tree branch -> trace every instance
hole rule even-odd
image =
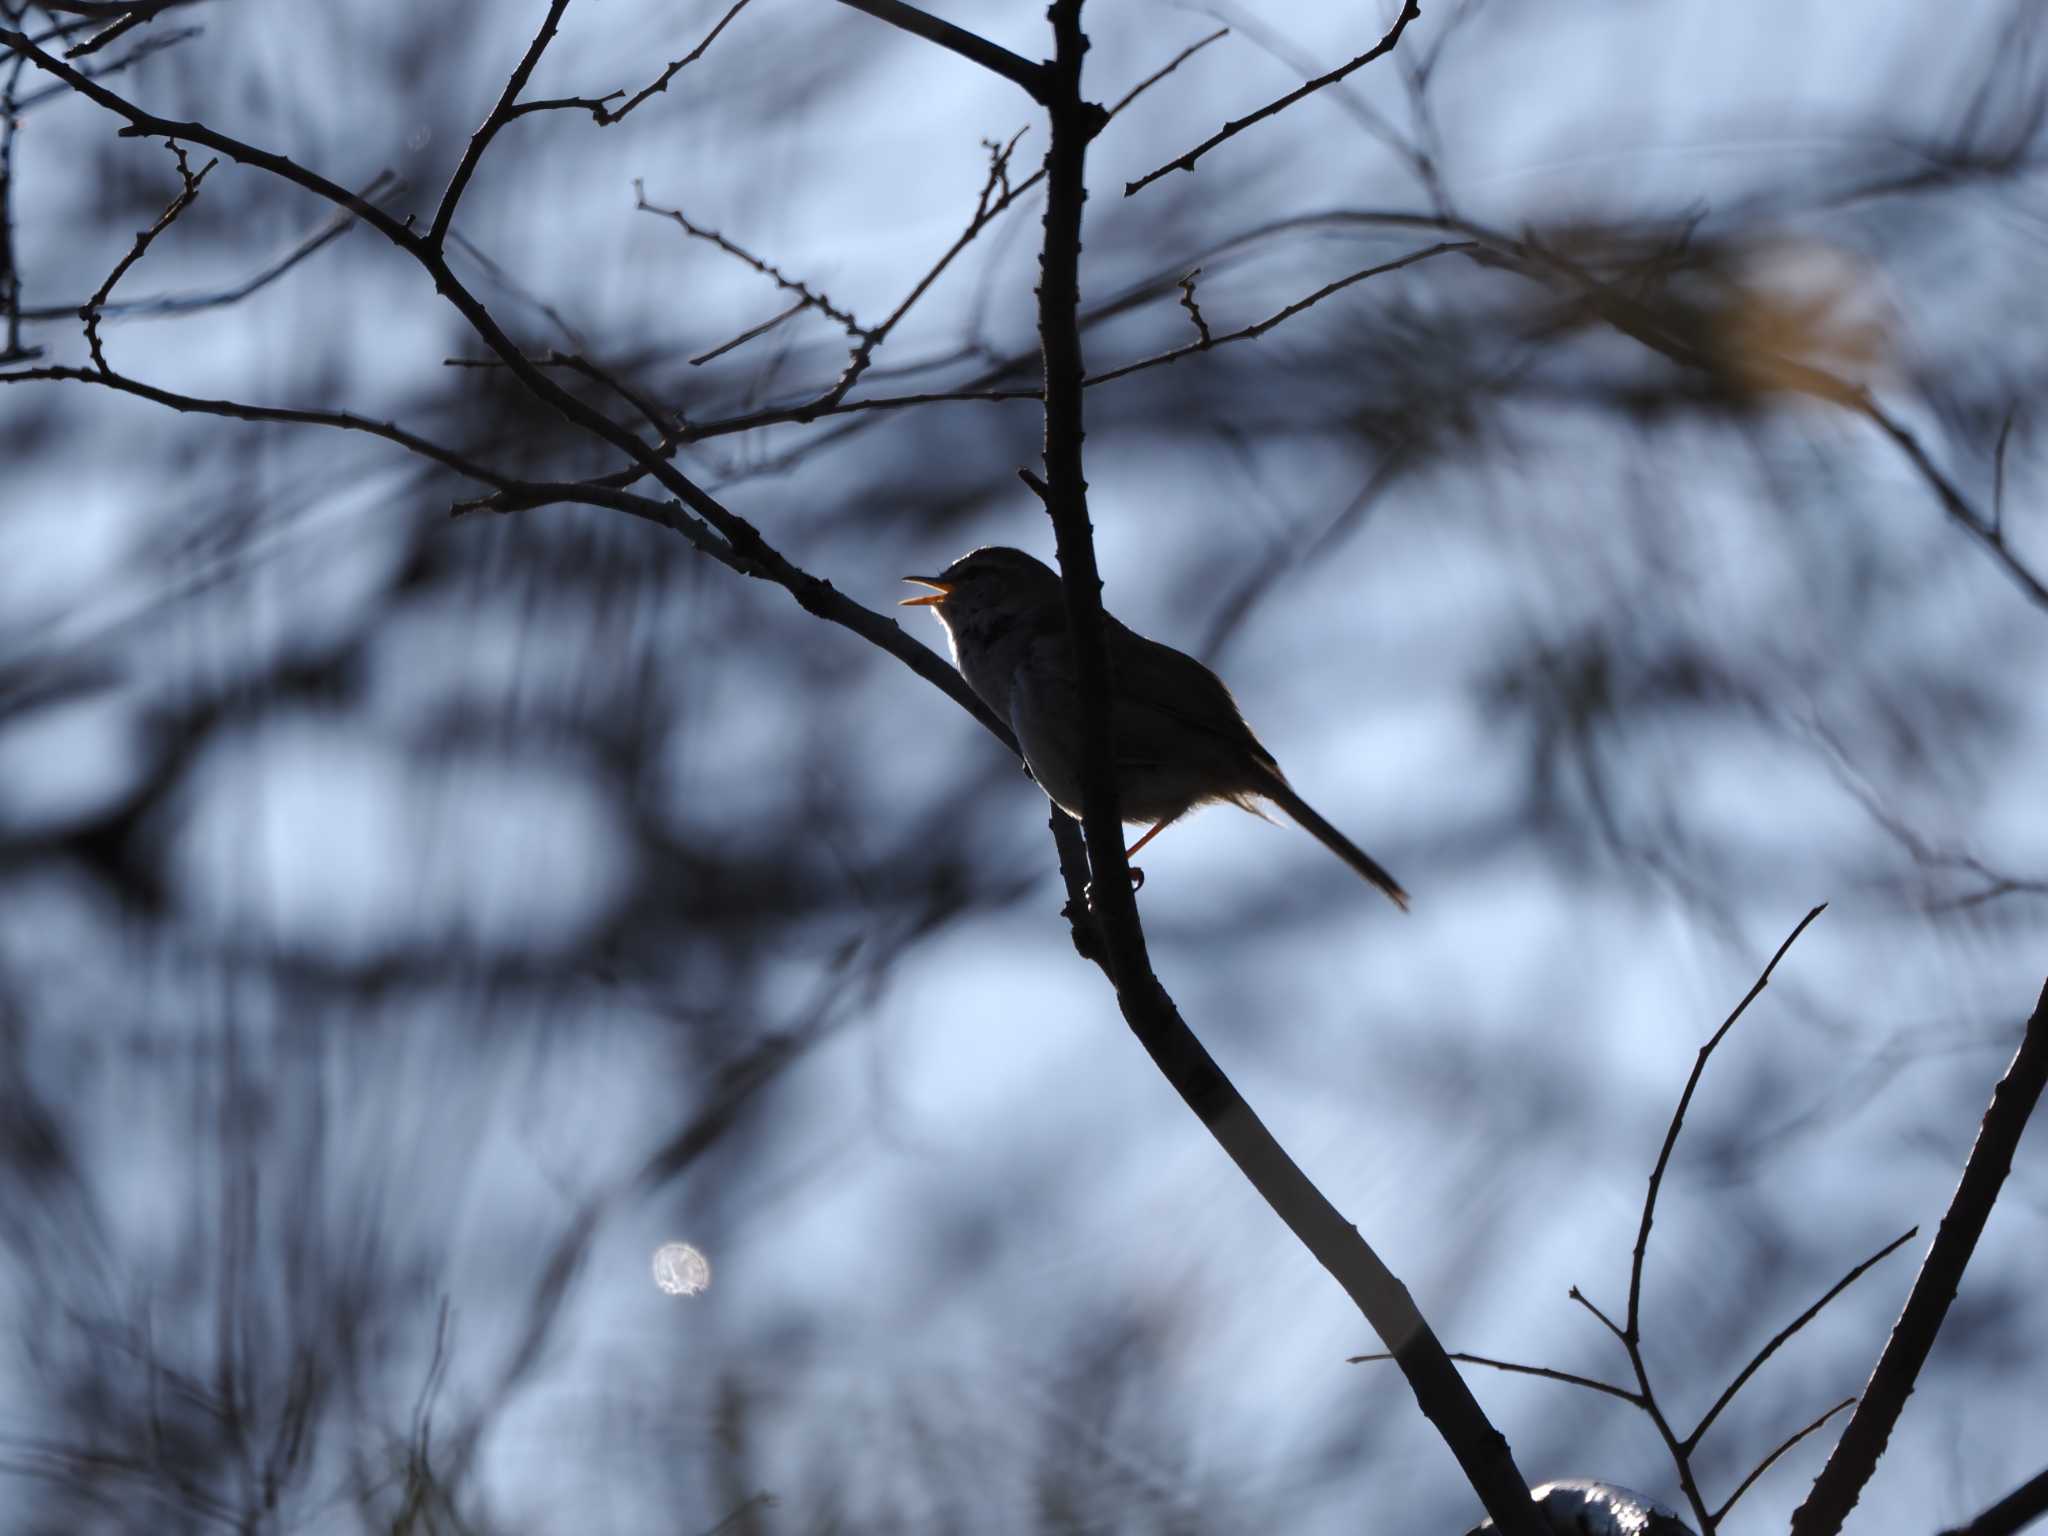
[[[1046,64],[1030,62],[988,40],[898,0],[838,0],[843,4],[955,53],[1021,86],[1035,100],[1046,102],[1050,71]]]
[[[1045,479],[1028,476],[1053,521],[1075,659],[1082,729],[1081,784],[1094,925],[1076,928],[1075,941],[1085,954],[1096,942],[1126,1021],[1145,1050],[1244,1175],[1346,1291],[1394,1354],[1422,1410],[1439,1431],[1498,1527],[1512,1536],[1535,1536],[1542,1524],[1506,1441],[1484,1415],[1407,1290],[1290,1158],[1196,1038],[1151,968],[1130,882],[1114,773],[1104,619],[1082,459],[1085,366],[1080,342],[1078,274],[1087,145],[1106,118],[1081,95],[1081,62],[1088,45],[1080,23],[1081,0],[1056,0],[1050,10],[1056,45],[1047,100],[1051,126],[1039,302],[1045,385]],[[1070,893],[1079,874],[1063,857]]]
[[[1241,119],[1229,121],[1217,133],[1184,154],[1126,185],[1124,194],[1127,198],[1175,170],[1192,171],[1200,158],[1226,140],[1275,115],[1307,96],[1342,80],[1365,65],[1394,50],[1409,23],[1420,15],[1418,0],[1404,0],[1403,9],[1390,30],[1370,49],[1336,69],[1306,82],[1301,86]]]
[[[1967,1525],[1944,1532],[1942,1536],[2013,1536],[2033,1521],[2048,1513],[2048,1470],[2044,1470],[1971,1520]]]
[[[1923,1367],[2010,1168],[2016,1146],[2048,1078],[2048,984],[2044,987],[2015,1055],[1994,1093],[1958,1186],[1913,1287],[1853,1415],[1808,1496],[1791,1518],[1791,1536],[1833,1536],[1856,1504]]]

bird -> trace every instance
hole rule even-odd
[[[1246,723],[1229,689],[1208,666],[1178,650],[1138,634],[1104,613],[1117,790],[1124,821],[1151,827],[1126,853],[1133,856],[1168,826],[1205,803],[1229,803],[1261,817],[1255,799],[1273,803],[1405,911],[1409,895],[1388,871],[1308,806]],[[1076,673],[1061,577],[1038,559],[1016,548],[989,545],[962,556],[936,575],[902,578],[930,591],[902,600],[900,606],[929,607],[946,630],[954,663],[974,693],[1012,729],[1032,777],[1055,805],[1077,821],[1082,816],[1082,741]]]

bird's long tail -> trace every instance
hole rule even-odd
[[[1365,879],[1382,891],[1404,911],[1409,909],[1409,895],[1387,870],[1313,810],[1284,779],[1276,775],[1258,792],[1272,801]]]

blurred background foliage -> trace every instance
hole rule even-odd
[[[194,416],[70,382],[0,389],[0,1295],[0,1525],[9,1531],[1463,1530],[1477,1506],[1393,1374],[1341,1362],[1376,1343],[1155,1078],[1066,936],[1041,799],[973,722],[899,664],[647,525],[589,507],[447,517],[476,487],[371,438]],[[1101,373],[1196,340],[1181,280],[1219,337],[1360,270],[1442,242],[1481,241],[1351,285],[1267,332],[1096,386],[1087,451],[1107,600],[1124,620],[1218,664],[1300,788],[1416,893],[1401,920],[1302,835],[1216,812],[1148,848],[1143,907],[1163,979],[1284,1142],[1404,1277],[1449,1345],[1621,1379],[1622,1361],[1565,1290],[1619,1300],[1644,1177],[1692,1054],[1807,906],[1834,902],[1711,1068],[1665,1191],[1647,1278],[1652,1367],[1688,1422],[1762,1341],[1883,1241],[1938,1216],[2042,971],[2048,883],[2048,520],[2043,520],[2045,15],[2030,2],[1688,8],[1443,0],[1385,59],[1127,199],[1122,186],[1381,35],[1374,7],[1091,6],[1090,94],[1109,103],[1219,23],[1233,28],[1122,112],[1094,148],[1083,280],[1090,368]],[[586,355],[697,429],[678,461],[795,561],[871,607],[975,543],[1051,544],[1016,467],[1037,462],[1036,402],[980,399],[738,430],[749,414],[814,398],[846,367],[848,335],[815,307],[700,365],[794,301],[767,277],[635,202],[681,211],[875,326],[958,237],[1012,134],[1011,184],[1035,169],[1043,125],[1014,88],[843,7],[752,0],[700,60],[620,123],[536,112],[501,134],[456,219],[455,265],[523,345]],[[168,389],[394,419],[521,475],[571,477],[610,462],[494,368],[413,267],[358,228],[226,304],[329,216],[303,192],[227,163],[115,294],[103,336],[115,367]],[[424,219],[543,7],[214,1],[133,34],[199,29],[107,77],[133,99],[276,150]],[[2033,1474],[2048,1313],[2037,1280],[2048,1194],[2035,1133],[1858,1524],[1871,1532],[1938,1530]],[[13,63],[9,220],[27,347],[82,362],[76,311],[177,189],[164,148]],[[892,330],[854,396],[1032,387],[1038,200],[1024,191]],[[1854,1288],[1759,1378],[1699,1453],[1713,1495],[1868,1373],[1920,1245]],[[1543,1381],[1474,1381],[1530,1476],[1597,1475],[1674,1499],[1655,1435],[1625,1405]],[[726,6],[575,3],[527,97],[635,91],[702,39]],[[1047,52],[1040,5],[934,7],[1030,58]],[[1780,1523],[1825,1454],[1821,1435],[1752,1491],[1737,1523]],[[706,1295],[664,1297],[647,1265],[676,1236],[710,1256]]]

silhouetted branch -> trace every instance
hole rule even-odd
[[[1855,1411],[1813,1487],[1791,1519],[1791,1536],[1833,1536],[1857,1503],[1926,1360],[2010,1168],[2014,1150],[2048,1079],[2048,984],[2044,987],[2012,1062],[1995,1089],[1961,1179],[1911,1291]]]
[[[577,109],[588,111],[599,126],[607,127],[619,121],[654,95],[666,92],[668,86],[680,71],[701,58],[717,38],[751,0],[736,1],[694,48],[682,58],[670,62],[656,79],[626,100],[623,106],[613,111],[608,104],[626,95],[625,90],[616,90],[601,97],[556,98],[519,103],[507,112],[507,118],[548,110]]]
[[[437,252],[444,243],[457,206],[494,136],[514,117],[513,108],[539,60],[552,41],[569,0],[550,0],[548,10],[527,48],[509,76],[499,100],[485,120],[472,135],[445,190],[424,240]]]
[[[1553,1368],[1516,1363],[1464,1352],[1448,1352],[1451,1360],[1493,1369],[1505,1373],[1525,1375],[1551,1380],[1611,1396],[1638,1407],[1642,1405],[1640,1393],[1597,1379]],[[1371,1363],[1395,1360],[1395,1356],[1387,1351],[1347,1357],[1347,1363]]]
[[[1919,1229],[1915,1226],[1854,1267],[1821,1297],[1764,1345],[1736,1376],[1681,1444],[1688,1453],[1694,1450],[1711,1425],[1746,1383],[1773,1353],[1805,1326],[1859,1277],[1916,1235]]]
[[[1254,339],[1339,292],[1369,278],[1396,271],[1443,254],[1469,252],[1477,248],[1471,241],[1442,242],[1361,270],[1334,281],[1269,316],[1232,332],[1211,338],[1197,311],[1194,317],[1203,334],[1198,341],[1091,376],[1085,383],[1094,387],[1233,342]],[[1190,288],[1183,306],[1192,309]]]
[[[901,0],[839,0],[846,5],[957,54],[1021,86],[1035,100],[1045,103],[1050,71],[1046,64],[1030,62],[978,35],[919,10]]]
[[[1051,122],[1039,304],[1046,415],[1043,480],[1025,475],[1052,519],[1074,654],[1082,749],[1079,763],[1090,888],[1077,899],[1072,893],[1078,874],[1062,852],[1073,917],[1085,907],[1094,920],[1086,930],[1076,923],[1075,942],[1085,955],[1096,944],[1124,1017],[1144,1049],[1239,1169],[1355,1302],[1380,1338],[1391,1347],[1420,1407],[1440,1433],[1492,1518],[1512,1536],[1536,1536],[1541,1523],[1505,1439],[1489,1422],[1406,1289],[1285,1152],[1191,1031],[1150,965],[1125,853],[1112,748],[1105,616],[1087,503],[1083,461],[1085,364],[1082,356],[1078,275],[1087,146],[1105,119],[1081,94],[1081,61],[1087,45],[1080,23],[1080,0],[1055,0],[1050,10],[1056,46],[1046,101]]]
[[[1221,130],[1189,151],[1126,186],[1125,197],[1131,195],[1175,170],[1192,171],[1200,158],[1226,140],[1275,115],[1307,96],[1337,82],[1393,49],[1410,22],[1420,15],[1418,0],[1404,0],[1403,9],[1390,30],[1370,49],[1338,68],[1308,82],[1245,117],[1227,122]]]
[[[195,173],[191,169],[185,152],[174,139],[168,145],[182,183],[180,190],[153,225],[138,233],[130,250],[122,256],[98,289],[80,309],[88,348],[96,369],[103,373],[108,372],[98,332],[101,309],[122,277],[143,257],[156,238],[175,221],[196,198],[205,177],[218,161],[213,159]]]
[[[1826,909],[1826,902],[1815,906],[1796,924],[1747,993],[1699,1051],[1675,1109],[1650,1176],[1632,1259],[1625,1328],[1620,1333],[1633,1352],[1640,1339],[1640,1306],[1643,1269],[1658,1193],[1687,1112],[1710,1056],[1755,999],[1766,988],[1778,963],[1810,924]]]
[[[1122,97],[1107,109],[1106,118],[1111,121],[1140,96],[1175,71],[1197,53],[1229,34],[1230,28],[1222,27],[1183,49],[1163,66],[1137,83]]]
[[[1856,1399],[1848,1398],[1830,1408],[1777,1446],[1745,1477],[1726,1501],[1714,1512],[1713,1519],[1717,1525],[1757,1480],[1779,1459],[1803,1440],[1818,1430],[1837,1414],[1854,1405]]]
[[[1941,1536],[2012,1536],[2048,1512],[2048,1470],[2044,1470],[1971,1520],[1967,1525],[1944,1532]]]
[[[264,267],[227,288],[185,294],[168,293],[96,306],[103,319],[179,316],[234,305],[267,287],[356,225],[357,215],[341,208]],[[85,305],[75,302],[23,307],[22,320],[40,322],[75,317]],[[367,199],[395,191],[401,185],[393,172],[382,172],[358,194]]]

